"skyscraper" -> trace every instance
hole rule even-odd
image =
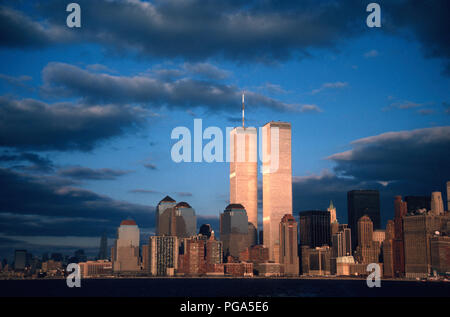
[[[156,235],[159,236],[170,235],[171,222],[173,211],[173,209],[176,205],[176,201],[169,196],[166,196],[158,203],[156,213]]]
[[[395,196],[394,205],[395,214],[394,221],[394,229],[393,252],[393,263],[394,275],[400,277],[404,276],[405,271],[404,256],[404,246],[403,223],[403,219],[407,212],[407,203],[402,200],[401,196]]]
[[[215,239],[214,231],[212,231],[210,236],[206,242],[206,268],[207,272],[214,272],[215,268],[215,266],[221,264],[223,261],[223,242]]]
[[[176,236],[179,238],[184,238],[191,237],[196,235],[197,227],[195,211],[188,203],[184,202],[180,202],[174,207],[171,220],[170,227],[170,236]]]
[[[357,224],[358,244],[355,252],[355,256],[359,263],[367,264],[371,263],[375,263],[379,262],[380,248],[380,243],[373,240],[373,224],[370,218],[366,215],[365,215],[359,219]]]
[[[444,213],[444,207],[441,192],[433,192],[431,198],[431,213],[435,215],[443,215]]]
[[[103,233],[100,240],[100,244],[98,258],[100,260],[106,259],[108,258],[108,254],[107,239],[106,233]]]
[[[357,222],[362,216],[366,215],[370,218],[373,223],[373,229],[380,229],[380,205],[379,192],[376,190],[352,190],[347,193],[348,220],[350,228],[352,229],[352,248],[354,249],[358,242],[356,238],[357,236]]]
[[[284,265],[284,271],[285,275],[291,275],[295,276],[299,275],[299,268],[298,245],[297,240],[298,232],[297,223],[294,218],[291,214],[286,214],[281,220],[279,229],[280,235],[280,256],[279,263]]]
[[[257,238],[257,229],[258,225],[257,216],[257,133],[256,128],[235,127],[230,133],[230,204],[242,204],[247,212],[249,222],[252,227],[250,239],[251,245],[256,244]]]
[[[334,234],[332,236],[332,242],[331,240],[332,248],[332,257],[335,258],[339,257],[350,256],[352,255],[351,242],[351,229],[346,225],[340,225],[338,231]]]
[[[426,277],[432,273],[432,260],[431,241],[436,231],[446,231],[450,220],[450,215],[435,215],[430,212],[424,213],[412,215],[407,215],[403,218],[405,262],[405,275],[409,278]]]
[[[113,272],[132,272],[140,270],[139,255],[139,229],[137,225],[134,220],[123,220],[120,225],[117,232],[117,238],[115,242],[113,256],[112,260],[113,264]]]
[[[149,239],[149,244],[148,251],[149,261],[148,259],[150,273],[155,276],[173,275],[175,270],[178,268],[178,256],[179,252],[178,243],[178,238],[174,236],[151,236]]]
[[[262,158],[263,188],[263,236],[264,245],[269,248],[269,258],[273,261],[278,261],[279,257],[279,224],[282,218],[286,214],[292,214],[292,178],[291,155],[291,124],[287,122],[272,122],[265,124],[262,130]]]
[[[330,213],[327,211],[311,210],[313,211],[303,211],[299,213],[299,221],[300,243],[303,246],[308,246],[312,248],[319,247],[326,245],[330,246],[331,239],[330,234]]]
[[[232,256],[238,258],[241,252],[249,246],[248,237],[248,219],[245,208],[240,204],[229,204],[220,216],[220,236],[223,243],[223,249],[224,253]]]

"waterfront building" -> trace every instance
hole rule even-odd
[[[120,225],[117,231],[117,238],[114,245],[114,249],[112,261],[113,265],[113,269],[114,273],[136,272],[140,270],[139,247],[140,234],[138,226],[134,220],[123,220]]]
[[[178,269],[178,258],[179,250],[178,246],[179,244],[177,236],[151,236],[149,239],[149,247],[148,251],[149,259],[149,273],[155,276],[170,276],[174,274],[174,271]]]
[[[297,241],[298,233],[297,223],[294,218],[291,214],[285,214],[281,220],[280,225],[279,231],[280,235],[279,242],[280,240],[280,252],[279,263],[283,265],[285,275],[291,275],[295,276],[299,275],[299,264],[298,249],[298,245]]]

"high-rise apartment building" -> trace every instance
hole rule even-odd
[[[330,213],[327,211],[313,210],[311,211],[303,211],[299,213],[299,221],[300,243],[303,246],[310,246],[311,248],[320,247],[324,245],[330,246],[331,239],[330,234]]]
[[[279,263],[284,265],[284,275],[290,275],[295,276],[299,275],[299,268],[298,245],[297,240],[298,234],[298,230],[297,223],[294,218],[291,214],[286,214],[281,220],[279,229],[280,235],[280,252]]]
[[[357,222],[362,216],[367,215],[371,220],[373,224],[373,229],[381,229],[380,224],[380,205],[379,192],[376,190],[352,190],[347,193],[348,220],[350,228],[352,229],[352,248],[354,249],[358,243],[357,238]]]
[[[140,270],[139,249],[139,229],[137,225],[134,220],[123,220],[120,225],[117,232],[117,238],[115,242],[113,256],[112,260],[113,264],[113,271],[116,273],[121,272],[135,272]]]
[[[291,154],[291,124],[286,122],[276,122],[272,121],[263,126],[262,133],[262,150],[263,196],[263,236],[264,245],[269,248],[269,258],[273,261],[278,261],[279,257],[279,224],[282,218],[286,214],[292,214],[292,177]]]
[[[241,252],[249,246],[248,237],[248,219],[245,208],[240,204],[229,204],[220,216],[220,237],[223,243],[223,250],[225,255],[229,255],[238,258]]]
[[[173,275],[175,270],[177,270],[178,266],[179,243],[177,236],[151,236],[149,239],[148,255],[149,257],[149,273],[155,276],[160,276]]]

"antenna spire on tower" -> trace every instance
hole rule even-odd
[[[245,91],[243,91],[242,94],[242,126],[244,129],[244,120],[245,106],[244,101]]]

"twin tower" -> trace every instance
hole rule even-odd
[[[292,178],[291,155],[291,123],[272,121],[263,126],[260,145],[261,170],[263,175],[262,190],[263,197],[262,201],[263,209],[263,245],[269,249],[269,259],[278,263],[279,258],[279,227],[282,217],[286,214],[292,215]],[[248,215],[249,227],[250,245],[256,244],[258,228],[258,184],[257,180],[258,170],[257,156],[258,152],[256,128],[245,128],[243,119],[242,127],[236,127],[230,133],[230,203],[243,205]]]

